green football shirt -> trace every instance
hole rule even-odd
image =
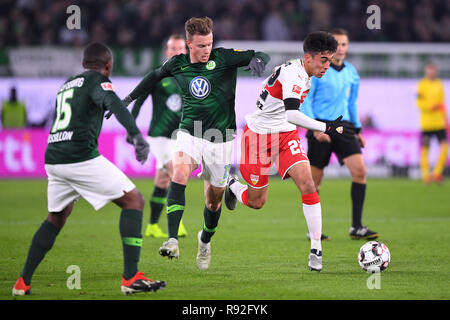
[[[263,53],[257,53],[253,50],[241,51],[231,49],[217,48],[212,50],[209,61],[205,63],[191,63],[189,54],[181,54],[171,58],[159,68],[148,74],[129,95],[132,100],[151,91],[158,81],[167,77],[174,77],[181,89],[182,95],[182,114],[179,128],[188,131],[191,135],[216,142],[223,142],[232,140],[236,129],[235,112],[235,94],[237,74],[237,68],[248,65],[255,55],[266,61],[268,56]]]
[[[181,117],[182,97],[182,92],[175,79],[171,77],[162,79],[160,82],[159,81],[152,91],[139,97],[134,104],[132,111],[132,115],[137,118],[142,105],[147,98],[149,94],[151,94],[153,107],[152,117],[148,132],[148,136],[153,137],[164,137],[171,138],[174,131],[178,129]]]
[[[98,139],[103,122],[103,116],[106,108],[111,109],[122,124],[132,136],[139,133],[133,118],[114,91],[110,80],[98,72],[90,70],[70,78],[63,84],[57,95],[55,111],[55,116],[48,139],[48,144],[45,154],[45,164],[63,164],[80,162],[92,159],[100,155],[98,151]]]

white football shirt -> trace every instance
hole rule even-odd
[[[275,67],[272,75],[267,78],[263,81],[263,90],[256,103],[257,110],[245,117],[248,127],[253,131],[260,134],[264,134],[280,132],[286,132],[296,130],[296,125],[289,123],[286,118],[286,111],[283,99],[292,98],[299,99],[301,105],[306,97],[311,85],[311,80],[304,67],[303,59],[296,59],[289,61],[282,65]]]

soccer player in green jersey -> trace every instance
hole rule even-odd
[[[207,17],[203,18],[191,18],[185,24],[186,35],[189,54],[181,54],[171,58],[159,68],[148,74],[124,100],[127,104],[148,92],[163,78],[174,77],[181,89],[183,101],[182,108],[182,116],[173,155],[173,174],[167,197],[168,240],[159,249],[160,255],[175,258],[179,258],[178,236],[177,238],[179,224],[185,209],[185,189],[191,174],[201,163],[202,171],[201,176],[204,180],[204,189],[205,201],[203,229],[198,233],[197,267],[203,270],[209,267],[211,255],[210,240],[216,231],[221,212],[221,204],[230,168],[233,144],[233,135],[236,129],[235,116],[235,96],[237,69],[246,66],[260,77],[270,57],[266,54],[252,50],[242,51],[220,48],[213,48],[212,20]]]
[[[136,119],[143,104],[150,94],[152,95],[153,112],[151,122],[149,127],[147,140],[156,159],[156,165],[157,169],[154,182],[155,187],[150,198],[150,220],[145,232],[146,237],[167,238],[168,235],[162,231],[158,225],[158,221],[165,204],[171,177],[173,173],[172,156],[172,135],[178,128],[181,119],[182,93],[180,88],[174,78],[165,78],[153,87],[152,91],[142,95],[136,100],[131,113]],[[176,55],[187,53],[186,45],[184,36],[180,34],[173,34],[168,38],[165,48],[165,54],[169,59]],[[181,220],[178,232],[178,237],[187,236],[187,231]],[[127,141],[132,142],[129,136],[127,136]]]
[[[138,269],[142,239],[141,233],[142,223],[142,213],[145,203],[142,195],[124,173],[98,152],[98,138],[102,125],[104,112],[108,109],[113,112],[118,120],[126,129],[134,144],[137,160],[143,163],[148,159],[149,147],[136,125],[135,121],[116,94],[109,78],[113,65],[112,52],[102,43],[93,43],[84,48],[83,67],[88,70],[68,79],[61,87],[57,95],[55,118],[49,135],[47,148],[45,154],[45,168],[48,178],[48,216],[34,235],[23,270],[12,291],[12,295],[21,295],[30,294],[30,284],[34,271],[52,247],[58,235],[72,211],[75,201],[82,197],[98,210],[111,201],[122,209],[119,226],[123,246],[124,268],[121,290],[125,295],[143,291],[155,291],[165,286],[165,282],[149,280]]]

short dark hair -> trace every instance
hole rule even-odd
[[[323,52],[329,52],[333,53],[336,51],[338,43],[337,42],[331,33],[326,32],[322,31],[318,31],[316,32],[312,32],[308,34],[303,43],[303,47],[304,53],[315,54]]]
[[[349,38],[349,34],[347,30],[343,28],[335,28],[333,29],[332,29],[330,33],[333,35],[344,35],[348,37],[346,38]]]
[[[112,55],[111,50],[107,46],[102,43],[98,42],[94,42],[89,44],[84,48],[83,55],[83,66],[88,69],[100,69],[107,63],[112,59]]]
[[[204,16],[206,17],[200,18],[195,17],[188,20],[187,20],[185,24],[186,38],[190,41],[194,35],[197,34],[202,35],[204,36],[209,34],[212,33],[213,27],[213,22],[211,18]]]

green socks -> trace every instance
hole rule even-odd
[[[204,223],[203,230],[201,236],[201,241],[204,243],[209,243],[211,239],[211,238],[214,234],[216,232],[221,213],[221,206],[217,212],[213,212],[209,211],[207,207],[205,205],[204,212]]]
[[[33,274],[35,270],[40,263],[43,259],[46,253],[51,249],[60,230],[47,220],[45,220],[40,227],[36,232],[32,240],[29,250],[25,265],[21,274],[23,278],[26,285],[30,285]]]
[[[167,197],[167,213],[169,238],[173,238],[178,239],[178,229],[185,207],[185,192],[186,186],[175,182],[171,182]],[[221,208],[216,212],[209,211],[205,205],[204,212],[204,224],[201,239],[204,243],[210,242],[211,238],[215,233],[221,213]]]
[[[129,279],[133,277],[138,270],[138,263],[140,256],[140,251],[142,243],[142,236],[141,232],[142,226],[142,211],[124,209],[121,214],[119,226],[123,244],[124,264],[124,278]],[[25,284],[30,285],[34,271],[43,259],[46,253],[51,249],[60,230],[47,220],[45,220],[35,234],[31,243],[25,265],[21,274],[24,280]]]
[[[167,210],[168,232],[168,237],[178,239],[178,230],[181,219],[184,211],[185,205],[185,192],[186,186],[184,185],[173,182],[171,182],[168,193],[167,198]]]
[[[123,209],[120,217],[119,228],[123,246],[124,266],[124,271],[123,276],[127,281],[136,274],[138,270],[138,265],[142,243],[142,212],[137,210],[127,209]]]
[[[154,224],[158,222],[160,217],[160,215],[167,201],[166,199],[168,190],[167,189],[163,189],[156,186],[151,197],[150,202],[150,224]]]

